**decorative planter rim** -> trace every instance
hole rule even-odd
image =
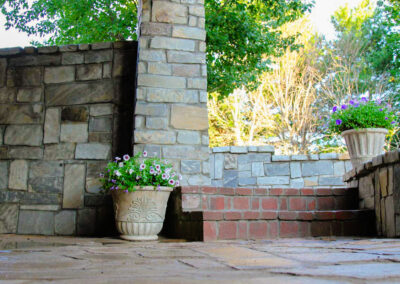
[[[173,190],[173,188],[172,187],[164,186],[160,186],[158,190],[157,187],[158,186],[135,186],[133,187],[137,189],[133,192],[129,192],[129,193],[133,193],[139,191],[150,191],[161,192],[163,191],[168,192],[172,192]],[[120,192],[126,194],[126,193],[120,190],[116,191],[112,191],[113,193]]]
[[[344,131],[340,134],[343,135],[355,133],[361,133],[372,132],[386,134],[388,133],[388,129],[384,128],[363,128],[359,129],[352,129]]]

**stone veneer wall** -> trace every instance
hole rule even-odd
[[[334,153],[307,155],[294,155],[290,156],[280,155],[275,155],[273,146],[232,146],[230,147],[220,147],[212,148],[212,154],[210,158],[210,168],[212,183],[213,186],[224,187],[258,187],[267,188],[269,187],[282,188],[339,187],[345,186],[343,179],[343,175],[352,168],[348,155]]]
[[[43,47],[36,49],[32,47],[4,49],[0,50],[0,233],[8,233],[57,235],[103,235],[114,231],[113,216],[110,199],[98,194],[99,190],[98,175],[112,155],[132,152],[133,113],[137,54],[137,42],[117,42],[113,43],[84,44],[55,47]]]
[[[206,36],[205,25],[204,0],[168,0],[164,1],[150,0],[144,0],[142,4],[142,13],[140,17],[139,55],[137,101],[135,113],[135,152],[146,150],[150,154],[165,158],[173,164],[176,170],[183,174],[182,185],[199,185],[210,184],[209,168],[207,94],[206,46],[205,41]]]
[[[366,163],[350,171],[344,176],[344,180],[352,187],[358,187],[359,195],[359,207],[362,209],[375,209],[376,229],[380,236],[389,237],[400,237],[400,148],[399,150],[385,153],[372,159],[372,161]]]

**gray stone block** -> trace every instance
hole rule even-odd
[[[275,150],[274,146],[270,145],[266,145],[264,146],[257,146],[257,152],[261,152],[274,153],[275,151]]]
[[[86,64],[88,65],[83,65],[77,66],[77,80],[97,80],[102,78],[102,68],[103,68],[102,64]]]
[[[308,160],[308,156],[306,155],[292,155],[291,158],[292,161],[304,161]]]
[[[59,48],[58,46],[42,46],[37,48],[39,54],[43,54],[54,53],[58,52]]]
[[[71,209],[82,208],[84,203],[85,179],[85,165],[79,164],[69,164],[65,166],[64,186],[63,201],[63,209]]]
[[[202,162],[202,173],[205,175],[210,175],[210,161],[206,161]],[[214,177],[209,177],[212,178]]]
[[[17,232],[18,214],[19,209],[17,204],[0,204],[0,234],[14,234]]]
[[[224,155],[222,154],[215,154],[214,159],[215,163],[214,170],[214,178],[217,179],[221,179],[223,178],[224,162]]]
[[[308,157],[309,155],[309,160],[319,160],[319,155],[317,154],[309,154]]]
[[[186,103],[193,104],[198,102],[198,91],[193,90],[177,89],[172,89],[152,88],[147,88],[147,96],[146,101],[151,102],[158,103],[163,102],[167,103],[171,102],[180,103]]]
[[[43,128],[39,125],[11,125],[6,128],[4,140],[4,145],[16,145],[37,146],[41,146],[43,138]]]
[[[338,162],[334,162],[334,175],[337,176],[342,176],[344,175],[346,171],[345,170],[345,162],[343,161],[336,161]]]
[[[29,179],[28,188],[30,192],[47,193],[62,193],[63,178],[53,177],[36,177],[34,178]]]
[[[239,186],[245,186],[256,185],[257,183],[257,178],[250,177],[248,178],[240,178],[239,176],[238,183],[239,181]]]
[[[100,63],[105,62],[112,61],[113,55],[112,50],[105,50],[103,51],[89,51],[85,53],[85,63]]]
[[[196,174],[201,172],[201,163],[200,161],[192,160],[182,160],[181,163],[181,173],[184,174]]]
[[[291,179],[290,182],[290,187],[295,188],[303,188],[304,186],[304,180],[301,178],[297,178],[295,179]]]
[[[9,59],[9,66],[35,66],[50,65],[54,66],[55,65],[60,65],[61,61],[61,57],[58,55],[28,55],[26,56],[22,56],[14,57]]]
[[[201,140],[200,139],[200,133],[196,131],[178,131],[177,142],[181,144],[186,144],[195,145],[200,144]],[[146,121],[147,123],[147,118]]]
[[[253,177],[257,177],[264,176],[264,166],[263,162],[253,162],[251,165],[251,169],[252,175]]]
[[[291,178],[298,178],[302,177],[301,167],[301,163],[299,162],[291,162],[290,165],[290,174]]]
[[[211,183],[211,181],[209,177],[208,176],[200,175],[192,175],[188,177],[188,185],[208,185],[208,187]],[[185,180],[181,181],[184,182],[184,181]]]
[[[78,64],[82,64],[84,61],[84,54],[82,53],[73,52],[69,53],[63,53],[62,56],[62,64],[65,65]]]
[[[241,154],[242,153],[248,153],[248,149],[247,146],[231,146],[230,148],[230,152],[233,153]]]
[[[75,154],[75,158],[78,159],[99,160],[105,160],[110,158],[111,152],[111,146],[107,144],[93,143],[89,143],[85,144],[77,144]]]
[[[0,190],[5,189],[8,187],[8,162],[6,161],[0,161]]]
[[[42,88],[22,88],[18,89],[17,97],[17,101],[20,102],[29,102],[27,103],[33,102],[37,102],[41,101],[43,91]]]
[[[244,155],[238,155],[238,165],[243,164],[255,162],[259,162],[270,163],[271,161],[271,154],[251,153]]]
[[[15,160],[10,163],[10,170],[8,186],[10,189],[21,190],[27,190],[28,170],[28,165],[27,161],[23,160]]]
[[[278,161],[290,161],[290,156],[286,155],[272,155],[272,160],[273,162]]]
[[[0,61],[0,87],[4,87],[6,84],[6,77],[7,63],[7,59],[5,58],[1,58]]]
[[[76,211],[70,211],[65,210],[60,212],[55,215],[55,234],[60,235],[74,235],[76,231]]]
[[[238,171],[231,170],[227,170],[225,171],[224,172],[224,181],[223,186],[226,187],[237,187],[238,185]]]
[[[10,87],[29,87],[40,86],[41,84],[41,77],[42,73],[41,68],[33,67],[28,67],[24,68],[8,68],[7,73],[7,86]]]
[[[265,174],[268,176],[289,176],[290,174],[290,164],[288,163],[273,163],[269,164],[265,164],[264,166],[265,170]]]
[[[50,85],[46,86],[45,91],[46,104],[49,106],[72,105],[94,103],[107,102],[111,102],[114,97],[114,87],[111,81],[106,80],[104,81],[99,81],[87,83],[71,83],[54,85]]]
[[[92,132],[112,132],[112,118],[110,117],[91,117],[89,121],[89,131]]]
[[[344,185],[344,184],[343,180],[341,176],[339,177],[330,177],[320,176],[319,179],[319,185],[324,186],[339,186]]]
[[[86,123],[78,123],[74,124],[62,124],[61,126],[61,130],[60,141],[63,142],[71,142],[78,143],[87,142],[88,140],[88,124]]]
[[[237,155],[227,154],[225,154],[224,157],[224,168],[227,169],[237,169],[238,164],[237,161]]]
[[[44,81],[46,84],[59,83],[73,82],[75,79],[75,67],[73,66],[60,66],[58,67],[46,67],[45,70],[44,77]]]
[[[61,143],[59,144],[47,145],[45,146],[44,157],[45,160],[71,160],[74,158],[75,150],[75,143]]]
[[[28,104],[30,105],[22,104],[13,105],[11,104],[0,104],[0,124],[31,124],[42,123],[42,104]]]
[[[44,130],[44,142],[45,144],[50,143],[57,143],[59,142],[60,130],[60,110],[57,108],[48,108],[46,111]]]
[[[338,159],[339,155],[338,153],[321,153],[320,155],[319,153],[319,158],[322,160],[329,160]]]
[[[167,146],[163,146],[162,149],[163,156],[164,158],[173,159],[182,159],[199,160],[204,161],[209,159],[208,147],[201,146],[203,147],[201,147],[188,145],[169,145]]]
[[[18,233],[21,234],[27,234],[48,235],[54,235],[54,213],[49,211],[38,211],[22,210],[19,212]]]
[[[164,104],[153,104],[138,102],[136,105],[135,111],[135,115],[139,115],[156,116],[166,116],[167,114],[167,106]]]
[[[303,177],[313,176],[324,175],[333,175],[333,163],[332,161],[324,160],[318,160],[320,161],[310,162],[306,162],[302,163],[302,173]]]
[[[78,211],[77,226],[77,234],[81,236],[92,236],[95,234],[96,214],[96,210],[91,208],[86,208]]]
[[[238,161],[238,168],[239,172],[246,171],[250,171],[251,173],[251,163],[242,163]],[[240,156],[239,157],[240,159]]]
[[[97,116],[112,115],[113,113],[113,105],[111,104],[100,104],[96,105],[91,105],[90,108],[90,115],[93,116]]]
[[[39,161],[37,162],[32,162],[30,166],[29,178],[46,177],[63,177],[63,164],[62,162],[50,161]]]
[[[94,50],[107,49],[111,49],[112,47],[112,43],[110,42],[100,42],[96,43],[92,43],[91,45],[91,49]]]
[[[212,152],[215,153],[221,153],[230,152],[230,146],[227,146],[223,147],[216,147],[212,148]]]
[[[16,94],[16,88],[9,88],[3,87],[5,88],[0,88],[0,103],[8,104],[9,103],[14,103]]]
[[[260,185],[287,185],[290,183],[290,179],[289,176],[276,176],[274,177],[258,177],[257,180],[257,184]]]
[[[40,204],[36,205],[20,205],[20,210],[27,210],[44,211],[58,211],[60,210],[60,206],[58,205],[45,205]]]

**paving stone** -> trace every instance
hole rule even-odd
[[[8,186],[10,189],[21,190],[27,190],[28,170],[28,165],[27,161],[23,160],[15,160],[10,163],[10,168]]]
[[[77,144],[75,154],[75,159],[79,159],[98,160],[105,160],[110,158],[111,152],[111,146],[107,144],[95,143],[88,143],[84,144]]]
[[[52,143],[57,143],[59,142],[60,132],[60,110],[57,108],[48,108],[46,111],[44,130],[44,142],[45,144]]]
[[[75,143],[58,143],[60,144],[48,145],[45,146],[44,157],[45,160],[71,160],[74,158],[75,150]]]
[[[60,138],[61,142],[76,142],[74,143],[87,142],[88,140],[88,124],[86,123],[78,123],[74,124],[62,124],[61,127],[61,133]]]
[[[55,215],[55,234],[60,235],[74,235],[76,231],[76,211],[63,210]]]
[[[8,162],[4,161],[0,161],[0,190],[5,189],[8,187]]]
[[[13,159],[33,160],[42,159],[43,157],[43,149],[39,147],[32,147],[16,146],[14,147],[9,147],[8,156],[8,158]]]
[[[17,232],[18,214],[19,209],[17,204],[0,204],[0,234],[14,234]]]
[[[27,234],[48,235],[54,235],[54,213],[47,211],[40,211],[22,210],[19,212],[18,233],[21,234]]]
[[[63,209],[71,209],[82,208],[84,204],[85,178],[85,165],[79,164],[66,164],[65,167],[64,185],[63,204]]]

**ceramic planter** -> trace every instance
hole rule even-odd
[[[158,235],[162,228],[165,217],[167,203],[169,196],[173,189],[169,187],[161,187],[155,190],[153,186],[148,186],[144,187],[136,187],[136,191],[127,193],[119,190],[112,192],[116,224],[117,229],[121,234],[120,238],[127,240],[135,241],[154,240],[158,239]]]
[[[372,160],[372,158],[378,155],[382,154],[385,141],[385,137],[389,131],[384,128],[365,128],[367,129],[349,130],[342,132],[342,136],[345,138],[346,143],[353,167],[354,168],[368,161]]]

